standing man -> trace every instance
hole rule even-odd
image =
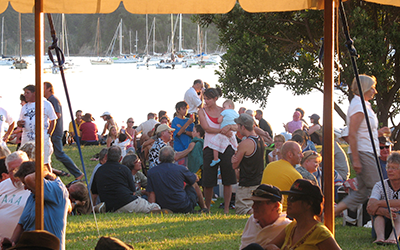
[[[14,228],[18,223],[20,217],[25,206],[26,201],[30,194],[29,190],[25,190],[23,183],[19,179],[14,177],[14,173],[18,171],[20,166],[24,162],[29,161],[29,159],[25,152],[17,151],[7,156],[5,163],[9,174],[9,178],[5,180],[0,183],[0,216],[1,220],[0,233],[0,243],[2,238],[9,238],[12,236]]]
[[[81,135],[80,130],[80,125],[84,123],[84,121],[82,119],[82,110],[77,110],[76,113],[76,119],[74,121],[76,126],[78,139],[80,140]],[[69,124],[69,133],[75,140],[75,133],[73,127],[73,123],[72,120]]]
[[[254,122],[252,117],[247,114],[242,114],[234,120],[238,125],[238,131],[247,139],[240,141],[237,152],[232,157],[232,167],[239,170],[239,186],[236,193],[235,208],[237,214],[253,214],[252,206],[254,201],[247,199],[252,196],[252,191],[258,187],[261,182],[264,168],[264,144],[261,138],[257,136],[253,128]]]
[[[5,146],[6,146],[6,143],[10,135],[13,131],[15,122],[14,122],[12,118],[6,110],[1,107],[0,108],[0,138],[1,142],[0,145]],[[9,125],[6,133],[4,133],[4,124],[5,122]]]
[[[300,163],[303,156],[302,151],[300,146],[297,142],[291,141],[287,141],[282,145],[281,151],[282,159],[277,161],[272,162],[268,164],[263,173],[262,184],[269,184],[277,187],[281,190],[289,190],[290,188],[297,179],[302,179],[301,174],[295,169],[295,165]],[[283,211],[286,211],[287,197],[285,197],[283,204]]]
[[[186,91],[184,96],[184,100],[189,106],[188,115],[192,115],[195,124],[199,124],[198,115],[198,109],[202,107],[203,103],[203,99],[204,85],[203,81],[199,79],[198,79],[194,81],[193,86]]]
[[[23,145],[27,142],[35,143],[35,133],[36,135],[35,126],[35,85],[28,85],[23,88],[25,98],[27,103],[22,107],[19,119],[17,123],[18,127],[24,128],[23,129],[21,140],[21,145]],[[51,103],[47,100],[43,100],[43,105],[44,111],[43,113],[44,117],[43,121],[44,125],[44,162],[50,170],[51,157],[53,150],[53,146],[50,138],[54,130],[56,122],[57,117],[53,107]]]
[[[270,125],[263,117],[263,112],[260,110],[256,110],[255,120],[256,118],[259,122],[259,128],[260,128],[268,133],[271,138],[273,138],[273,133],[272,129]]]
[[[53,133],[51,137],[51,140],[53,144],[54,150],[55,155],[58,161],[60,161],[77,180],[83,179],[84,175],[75,164],[72,160],[63,150],[63,144],[62,142],[63,130],[62,107],[60,101],[54,95],[54,90],[52,84],[49,82],[44,82],[44,97],[53,105],[55,113],[56,113],[57,119],[56,125]]]

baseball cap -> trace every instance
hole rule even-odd
[[[316,121],[320,119],[320,116],[316,114],[312,114],[312,115],[308,117],[315,120],[316,120]]]
[[[268,184],[261,184],[261,185],[256,188],[258,189],[253,190],[252,195],[252,196],[248,198],[244,198],[243,200],[263,201],[270,200],[275,201],[279,201],[279,203],[282,199],[282,195],[279,188],[276,187]]]
[[[106,111],[107,112],[105,112],[99,117],[108,116],[106,115],[111,115],[111,113]]]
[[[158,126],[156,131],[156,135],[157,134],[166,130],[173,131],[176,129],[171,128],[167,125],[166,124],[162,124]]]
[[[239,115],[239,117],[234,119],[235,123],[242,125],[248,130],[252,130],[254,124],[254,120],[250,115],[246,113],[243,113]]]
[[[323,199],[323,195],[321,190],[318,186],[311,183],[311,181],[304,179],[297,179],[291,187],[289,191],[281,191],[282,194],[287,195],[291,194],[304,196],[308,196],[315,199],[321,203]]]

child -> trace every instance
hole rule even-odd
[[[115,140],[114,145],[120,147],[122,152],[121,153],[122,158],[126,155],[126,151],[127,147],[131,144],[131,140],[132,138],[128,133],[124,134],[125,133],[120,133],[117,139]],[[129,136],[129,140],[128,138]]]
[[[213,149],[214,158],[210,165],[212,167],[219,163],[220,161],[219,156],[219,152],[223,153],[229,144],[229,138],[226,136],[221,134],[217,134],[217,135],[213,137],[210,143],[210,148]],[[238,113],[234,110],[234,104],[232,100],[226,100],[223,104],[224,109],[221,113],[220,117],[218,119],[218,123],[222,124],[221,125],[221,129],[227,125],[234,125],[236,124],[234,120],[235,118],[239,117]],[[233,140],[231,143],[237,147],[237,141]]]
[[[172,121],[171,126],[171,127],[175,129],[174,133],[173,134],[174,142],[173,147],[175,151],[182,151],[186,149],[189,145],[191,141],[191,138],[194,124],[193,123],[193,119],[191,118],[189,119],[185,117],[187,113],[188,108],[188,104],[184,101],[182,101],[177,103],[175,107],[176,111],[176,115]]]

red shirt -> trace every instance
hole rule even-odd
[[[86,122],[82,124],[81,124],[80,128],[81,134],[81,140],[84,141],[96,141],[98,140],[98,136],[97,134],[98,130],[96,124],[95,124],[91,122]]]

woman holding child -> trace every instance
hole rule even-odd
[[[199,115],[200,123],[205,132],[203,156],[203,183],[206,203],[206,207],[210,207],[213,189],[213,187],[217,185],[217,176],[218,168],[217,166],[211,167],[210,165],[213,159],[213,151],[209,146],[213,137],[220,133],[224,134],[230,137],[234,136],[230,130],[236,130],[236,125],[228,125],[221,129],[218,120],[224,108],[217,106],[216,102],[221,95],[221,90],[218,88],[207,88],[204,93],[204,101],[205,103],[204,108],[199,110]],[[232,191],[231,185],[236,184],[236,179],[235,172],[232,167],[231,159],[234,154],[235,150],[232,145],[229,145],[223,153],[219,153],[219,158],[220,160],[219,165],[221,172],[222,182],[224,186],[224,212],[228,214]]]

